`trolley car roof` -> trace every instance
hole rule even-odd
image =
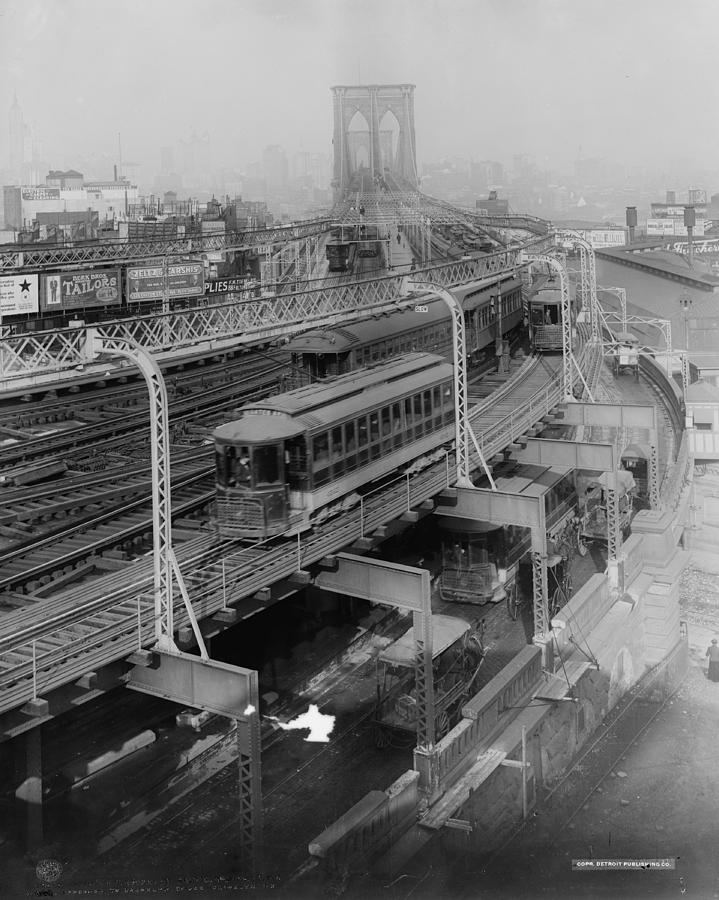
[[[469,623],[457,617],[439,614],[433,614],[432,619],[432,650],[433,658],[437,657],[464,635],[470,628]],[[379,657],[381,661],[395,666],[413,667],[415,663],[415,643],[413,630],[411,626],[403,635],[383,650]]]
[[[297,437],[304,432],[305,428],[302,423],[284,416],[260,415],[246,415],[239,419],[221,426],[215,429],[213,436],[222,441],[235,443],[240,441],[253,444],[265,442],[273,442]]]
[[[453,368],[442,357],[427,353],[411,353],[399,358],[387,361],[325,381],[313,383],[241,408],[239,412],[243,414],[249,410],[265,411],[271,414],[285,413],[288,417],[319,413],[327,406],[350,399],[369,389],[378,387],[384,384],[391,386],[406,378],[417,378],[420,385],[422,373],[431,373],[432,377],[453,377]]]
[[[391,311],[369,317],[350,324],[311,330],[292,338],[284,349],[295,353],[310,352],[315,353],[342,354],[357,346],[383,339],[449,319],[449,311],[443,300],[430,296],[424,305],[425,311],[419,312],[411,305],[405,305]],[[489,299],[490,294],[497,291],[496,283],[475,282],[451,289],[466,311],[470,311]],[[500,283],[500,291],[506,293],[521,286],[521,279],[511,278]]]

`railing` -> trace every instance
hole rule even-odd
[[[371,310],[392,309],[416,303],[402,296],[403,278],[397,274],[382,277],[296,291],[291,293],[150,316],[99,323],[93,327],[100,336],[134,341],[151,352],[156,353],[209,341],[220,347],[222,340],[246,343],[276,339],[309,326],[351,321],[364,315]],[[93,362],[87,340],[87,329],[81,328],[6,337],[0,341],[0,378],[8,390],[11,378],[70,369]],[[455,261],[414,271],[413,278],[433,281],[445,287],[488,280],[514,269],[520,264],[522,250],[515,249],[491,254],[481,258]]]
[[[140,646],[154,643],[155,607],[146,600],[152,590],[152,568],[145,560],[134,575],[128,574],[127,582],[133,585],[78,602],[75,591],[67,594],[68,600],[62,611],[40,622],[35,612],[10,614],[4,618],[5,631],[0,640],[0,652],[5,653],[4,670],[0,674],[0,711],[13,708],[35,696],[53,689],[94,668],[128,655]],[[334,519],[318,534],[298,535],[293,553],[290,544],[273,545],[269,542],[225,558],[221,571],[214,559],[200,566],[182,556],[182,547],[177,549],[181,567],[193,569],[188,588],[197,619],[202,619],[316,562],[339,547],[348,546],[439,493],[454,482],[454,455],[450,453],[421,473],[403,475],[377,491],[363,497],[359,507]],[[514,411],[487,428],[477,428],[485,457],[491,457],[549,412],[559,402],[559,375],[555,375],[549,383],[537,390],[520,411]],[[182,601],[175,604],[175,627],[190,624]],[[93,631],[79,638],[67,629],[75,623]],[[472,466],[479,468],[478,456],[472,453]],[[58,596],[54,609],[61,607],[64,594]],[[13,618],[24,626],[13,626]],[[115,617],[113,624],[102,620]]]
[[[301,239],[327,231],[332,226],[329,218],[321,218],[257,230],[188,236],[170,239],[121,241],[73,246],[26,245],[11,249],[0,249],[0,272],[22,271],[29,268],[42,269],[71,264],[83,265],[113,262],[117,263],[130,262],[174,255],[198,254],[232,250]]]
[[[531,645],[522,649],[512,661],[508,664],[462,708],[462,720],[437,745],[433,754],[415,753],[415,767],[420,773],[420,789],[429,789],[433,772],[436,778],[436,785],[440,790],[455,772],[472,758],[481,742],[488,740],[515,715],[514,706],[539,681],[541,674],[541,649]]]

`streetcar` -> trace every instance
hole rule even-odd
[[[350,262],[350,250],[352,246],[350,243],[339,240],[327,241],[326,248],[326,255],[328,262],[328,267],[330,272],[347,272]]]
[[[528,310],[530,334],[530,341],[534,350],[541,352],[563,351],[562,303],[561,290],[549,287],[538,290],[528,301]]]
[[[617,377],[627,370],[634,375],[637,381],[639,377],[639,340],[633,333],[624,331],[616,334],[616,344],[611,351],[613,376]]]
[[[509,612],[515,619],[523,596],[532,592],[521,572],[531,548],[531,533],[529,528],[456,518],[446,514],[438,521],[443,533],[442,548],[442,566],[438,581],[439,595],[444,601],[477,605],[506,601]],[[566,592],[567,584],[565,580],[576,545],[576,520],[580,512],[575,473],[510,462],[497,467],[494,473],[495,483],[500,491],[506,489],[515,493],[543,497],[550,558],[558,557],[554,564],[560,566],[550,574],[558,583],[550,591],[550,598],[559,586]]]
[[[477,689],[476,684],[485,653],[480,633],[462,618],[448,615],[434,614],[432,618],[432,641],[435,723],[435,737],[439,740],[455,725],[461,714],[461,708]],[[383,748],[393,743],[407,745],[414,744],[420,712],[416,684],[416,659],[414,630],[410,627],[401,637],[386,647],[379,655],[377,671],[377,698],[374,719],[375,744]]]
[[[610,482],[611,474],[603,473],[597,476],[579,475],[577,479],[579,494],[579,508],[580,518],[577,538],[579,555],[586,555],[590,544],[596,541],[603,542],[608,541],[607,522],[607,493]],[[618,496],[618,526],[625,537],[628,533],[634,510],[634,498],[636,487],[632,473],[624,469],[616,471],[616,489]]]
[[[216,501],[218,533],[224,538],[265,538],[281,534],[297,534],[359,503],[358,489],[397,471],[419,471],[442,457],[454,436],[454,412],[453,367],[435,354],[414,353],[331,380],[295,389],[242,407],[236,420],[218,427],[213,433],[216,456]]]
[[[451,360],[453,352],[451,319],[446,304],[439,298],[431,297],[426,301],[413,307],[409,305],[390,312],[379,313],[353,322],[310,330],[290,339],[285,348],[292,356],[292,372],[286,376],[283,383],[287,389],[331,376],[343,374],[403,353],[418,351],[437,353]],[[485,349],[494,348],[500,319],[503,336],[509,337],[523,321],[524,314],[520,279],[510,278],[501,283],[501,295],[495,286],[466,285],[452,290],[464,307],[467,332],[467,350],[471,361],[477,361]]]

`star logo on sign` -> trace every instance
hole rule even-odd
[[[27,282],[26,278],[25,281],[19,285],[21,289],[22,292],[29,292],[31,285]]]

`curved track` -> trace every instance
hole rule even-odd
[[[34,667],[38,692],[50,690],[114,659],[128,655],[140,644],[153,643],[152,561],[145,558],[119,572],[59,594],[29,610],[18,610],[3,617],[4,630],[0,640],[0,711],[18,706],[32,696]],[[330,521],[300,542],[279,540],[249,548],[205,536],[183,543],[177,551],[197,617],[202,618],[228,605],[244,602],[265,586],[293,574],[411,510],[419,507],[452,482],[453,461],[451,457],[416,475],[399,478],[363,500],[361,507]],[[532,359],[508,381],[500,397],[493,397],[475,411],[471,421],[486,457],[491,457],[548,414],[560,399],[558,377],[550,358]],[[184,607],[176,604],[176,628],[188,623]]]

